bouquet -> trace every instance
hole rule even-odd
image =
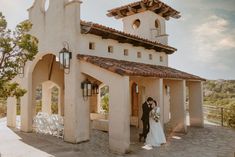
[[[157,111],[157,109],[153,109],[150,113],[150,117],[156,122],[159,122],[160,116],[160,115]]]

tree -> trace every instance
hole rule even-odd
[[[16,27],[15,31],[10,31],[12,30],[7,29],[7,22],[5,18],[0,11],[0,98],[5,99],[10,96],[14,96],[19,97],[23,96],[26,92],[25,90],[21,89],[17,83],[11,83],[11,82],[16,76],[21,65],[25,65],[26,62],[30,60],[30,61],[33,60],[38,51],[38,40],[34,37],[32,36],[28,33],[32,27],[32,25],[29,21],[25,21],[16,26]]]

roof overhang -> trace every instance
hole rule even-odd
[[[188,73],[177,70],[169,67],[157,65],[153,65],[141,63],[113,59],[109,58],[105,58],[96,56],[84,55],[78,54],[77,57],[78,59],[92,64],[107,70],[118,74],[124,76],[132,76],[151,77],[155,77],[167,79],[180,79],[189,80],[200,81],[204,81],[206,80],[202,78]]]
[[[152,49],[158,52],[164,52],[167,54],[173,54],[173,53],[178,50],[174,48],[167,45],[162,44],[157,42],[142,38],[138,36],[130,34],[120,31],[98,24],[89,22],[86,22],[82,21],[81,24],[81,33],[86,34],[91,34],[96,35],[102,37],[102,39],[112,39],[117,41],[120,43],[128,43],[133,45],[134,46],[139,46],[143,47],[147,49]]]
[[[116,17],[114,18],[119,19],[125,17],[142,12],[148,10],[153,12],[161,16],[167,20],[168,20],[171,18],[169,17],[177,19],[181,17],[180,12],[176,10],[164,3],[158,0],[142,0],[137,2],[132,3],[116,8],[109,10],[108,11],[107,16],[112,17]]]

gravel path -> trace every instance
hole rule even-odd
[[[81,157],[121,157],[122,155],[113,154],[108,148],[108,134],[104,132],[92,130],[92,139],[88,142],[75,145],[63,142],[63,141],[54,137],[35,134],[33,133],[24,133],[17,131],[13,131],[6,127],[5,121],[0,121],[0,157],[74,157],[72,156]],[[188,128],[188,133],[186,134],[169,135],[168,139],[166,144],[160,147],[149,150],[142,149],[143,143],[139,143],[135,137],[137,132],[135,129],[131,129],[132,137],[131,152],[123,156],[128,157],[234,157],[235,147],[235,130],[211,125],[206,125],[205,128]]]

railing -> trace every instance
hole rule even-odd
[[[222,126],[227,126],[234,127],[235,125],[235,114],[234,116],[235,112],[234,114],[230,109],[222,107],[208,106],[203,106],[204,120],[206,120],[212,123],[218,124]]]

